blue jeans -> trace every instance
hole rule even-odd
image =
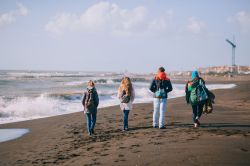
[[[87,127],[88,132],[91,133],[91,132],[94,128],[96,123],[96,114],[98,113],[94,112],[96,113],[86,113]]]
[[[123,118],[124,120],[123,121],[124,125],[124,129],[128,128],[128,118],[130,110],[123,110],[123,116],[124,114]]]
[[[192,105],[193,115],[192,119],[193,117],[193,122],[196,123],[196,119],[199,119],[201,117],[202,113],[202,111],[204,103],[200,103],[202,104],[198,104]]]
[[[161,99],[157,98],[154,98],[154,104],[153,102],[154,106],[153,119],[153,126],[156,127],[154,126],[159,126],[159,128],[164,127],[165,123],[165,115],[167,104],[167,99],[165,98]]]

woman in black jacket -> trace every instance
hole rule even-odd
[[[98,94],[96,90],[94,82],[91,79],[88,83],[88,85],[86,91],[84,93],[83,97],[82,104],[84,108],[84,113],[86,114],[87,124],[87,128],[89,135],[95,134],[94,133],[94,128],[96,123],[97,109],[99,103],[99,99]]]

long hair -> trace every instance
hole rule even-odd
[[[131,81],[129,77],[124,77],[121,82],[119,89],[120,92],[125,91],[127,95],[131,96],[132,94],[132,85]]]

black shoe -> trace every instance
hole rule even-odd
[[[93,134],[90,132],[87,134],[90,136]]]
[[[165,128],[167,127],[164,126],[160,127],[160,129],[167,129]]]
[[[94,129],[91,129],[91,134],[95,134]]]
[[[158,128],[158,126],[153,126],[153,128]]]
[[[129,129],[128,128],[124,128],[123,131],[128,131]]]

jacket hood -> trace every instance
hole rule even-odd
[[[192,71],[192,76],[191,74],[192,80],[196,78],[197,77],[199,77],[198,71]]]
[[[167,76],[165,72],[161,72],[157,73],[157,75],[155,77],[156,80],[170,80]]]

